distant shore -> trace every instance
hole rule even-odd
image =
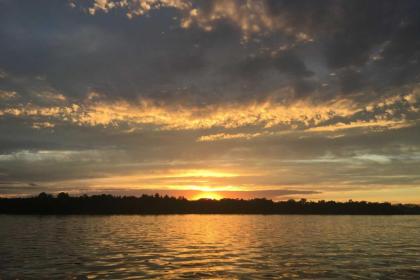
[[[337,202],[333,201],[307,201],[306,199],[281,201],[277,202],[263,198],[259,198],[247,200],[237,199],[228,199],[214,200],[210,199],[188,200],[182,197],[174,197],[155,195],[143,195],[139,197],[127,196],[98,195],[73,197],[65,193],[61,193],[56,196],[50,194],[42,193],[37,196],[25,198],[0,198],[0,214],[127,214],[272,214],[345,215],[420,215],[420,205],[398,204],[358,201]]]

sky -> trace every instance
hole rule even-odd
[[[420,203],[420,1],[414,0],[319,0],[56,0],[0,0],[0,196],[29,196],[42,192],[80,194],[109,193],[119,195],[137,195],[156,192],[191,198],[210,197],[265,197],[276,200],[307,198],[313,200],[358,200]]]

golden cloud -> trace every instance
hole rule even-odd
[[[218,127],[223,128],[237,128],[245,126],[256,125],[270,128],[279,125],[292,125],[297,122],[307,125],[320,123],[329,119],[334,116],[350,116],[355,112],[350,101],[346,100],[335,100],[322,105],[317,105],[307,101],[299,101],[289,105],[275,103],[270,101],[239,104],[212,105],[201,107],[174,105],[170,106],[156,105],[153,101],[143,100],[135,104],[124,101],[109,102],[101,101],[90,101],[80,104],[71,104],[63,106],[53,106],[41,107],[30,103],[0,110],[0,115],[9,115],[17,117],[46,117],[83,126],[117,126],[122,122],[133,125],[154,125],[161,130],[175,130],[206,129]]]
[[[314,102],[309,99],[296,101],[289,103],[281,103],[268,99],[262,102],[234,103],[202,106],[170,105],[164,105],[145,99],[130,103],[124,100],[114,101],[105,101],[98,93],[90,93],[85,100],[79,103],[70,103],[64,97],[57,99],[61,102],[48,106],[41,106],[30,103],[7,107],[0,110],[0,116],[11,116],[24,119],[32,123],[34,128],[52,128],[58,125],[65,123],[81,126],[99,126],[119,128],[123,123],[126,134],[147,127],[157,130],[188,130],[225,129],[230,130],[251,127],[257,129],[252,132],[234,131],[225,131],[199,137],[198,141],[206,142],[227,139],[249,139],[264,136],[281,134],[288,131],[319,132],[332,132],[340,130],[356,128],[369,128],[396,129],[415,125],[416,119],[406,119],[406,113],[418,113],[417,97],[413,92],[406,95],[391,96],[372,104],[358,104],[348,99],[333,99],[327,102],[319,103]],[[47,100],[53,98],[47,94]],[[405,111],[401,112],[402,103]]]
[[[18,96],[17,92],[13,91],[8,91],[0,90],[0,100],[5,100],[5,101],[9,100],[16,99]]]
[[[346,129],[363,128],[374,128],[382,130],[385,129],[397,129],[412,126],[414,123],[403,120],[399,121],[391,120],[372,120],[368,121],[358,121],[347,123],[337,123],[333,125],[322,126],[314,127],[306,129],[306,131],[313,132],[333,132]]]
[[[89,13],[93,15],[99,11],[108,12],[113,9],[123,9],[127,10],[126,15],[130,18],[134,16],[140,16],[145,14],[152,10],[168,7],[175,8],[181,10],[185,10],[191,7],[191,2],[188,0],[95,0],[92,6],[88,10]],[[71,1],[71,6],[74,7],[76,6],[75,1]]]
[[[250,139],[263,136],[263,135],[267,135],[271,134],[269,132],[265,132],[261,133],[257,132],[258,133],[236,133],[232,134],[226,133],[221,133],[209,135],[202,136],[198,138],[199,143],[200,142],[206,142],[222,140],[231,139]]]

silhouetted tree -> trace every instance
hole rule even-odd
[[[44,193],[46,192],[41,192],[38,196],[39,199],[47,199],[52,198],[54,197],[50,194]]]
[[[57,196],[58,199],[68,199],[70,197],[68,193],[62,192],[60,192]]]
[[[79,197],[72,197],[67,193],[62,192],[55,197],[44,192],[35,197],[23,198],[0,198],[0,213],[17,214],[172,214],[185,214],[189,213],[206,214],[216,213],[235,214],[356,214],[361,215],[420,214],[420,206],[399,204],[393,205],[387,202],[381,203],[361,201],[359,202],[350,200],[346,202],[325,201],[323,200],[316,202],[303,199],[296,201],[292,199],[285,201],[274,202],[265,198],[259,198],[247,200],[239,199],[223,199],[219,200],[205,199],[190,201],[183,197],[173,197],[156,195],[142,195],[141,197],[127,196],[122,197],[103,194],[89,196],[85,194]]]

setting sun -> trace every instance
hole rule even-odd
[[[196,195],[192,197],[192,200],[207,199],[219,200],[223,198],[223,196],[222,196],[216,192],[212,192],[211,191],[207,192],[201,192]]]

